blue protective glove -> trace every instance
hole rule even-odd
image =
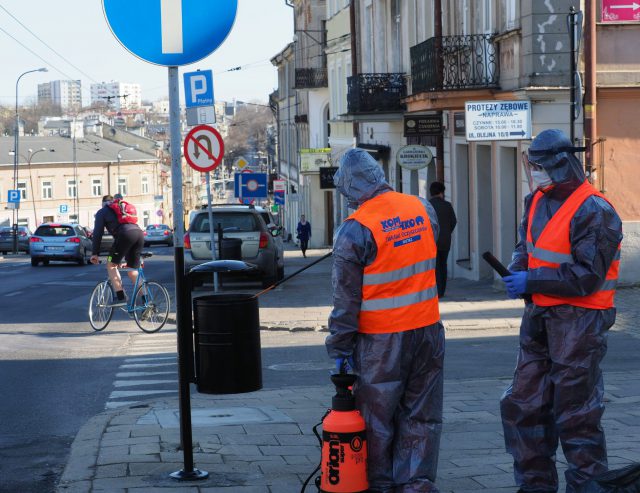
[[[352,356],[346,357],[340,357],[335,359],[336,369],[336,373],[346,373],[353,372],[354,368],[354,364]]]
[[[503,277],[502,279],[505,283],[507,288],[508,297],[512,299],[516,299],[526,292],[526,286],[528,275],[528,271],[520,271],[516,272],[511,272],[511,275]]]

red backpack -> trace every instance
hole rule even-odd
[[[109,206],[116,214],[119,223],[124,224],[128,223],[133,224],[137,224],[138,220],[137,215],[137,211],[135,206],[121,199],[117,200],[114,200]]]

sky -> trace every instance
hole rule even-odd
[[[143,100],[156,101],[168,98],[168,69],[143,61],[128,52],[113,35],[103,13],[102,0],[0,0],[0,106],[15,106],[16,81],[20,74],[29,70],[47,67],[49,72],[26,74],[19,82],[18,96],[20,104],[35,102],[37,95],[37,84],[54,80],[81,79],[84,103],[89,103],[89,88],[91,83],[115,81],[140,84]],[[183,100],[182,73],[198,70],[213,70],[215,100],[220,101],[241,100],[267,102],[268,96],[277,86],[277,73],[270,60],[293,39],[292,9],[285,4],[285,0],[238,0],[238,11],[232,31],[216,51],[198,62],[180,67],[180,93]],[[132,2],[147,2],[154,3],[159,0],[128,0]],[[228,71],[239,66],[240,70]],[[205,0],[182,0],[196,2]]]

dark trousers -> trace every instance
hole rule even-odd
[[[304,255],[306,255],[306,251],[308,247],[308,239],[305,240],[301,239],[300,239],[300,247],[303,254]]]
[[[437,250],[436,265],[436,280],[438,295],[439,297],[443,297],[445,293],[446,288],[447,276],[447,261],[449,250]]]

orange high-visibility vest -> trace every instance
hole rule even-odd
[[[551,218],[534,244],[531,232],[531,227],[536,207],[543,193],[539,191],[535,194],[529,210],[527,234],[528,268],[532,269],[542,267],[558,268],[563,263],[576,263],[571,253],[570,230],[570,223],[576,212],[588,197],[595,195],[607,199],[586,181],[572,193],[565,202]],[[599,289],[590,295],[577,297],[565,297],[546,294],[532,294],[534,304],[541,306],[553,306],[565,304],[594,309],[605,309],[614,307],[614,297],[618,276],[620,253],[620,244],[617,253],[608,270],[605,281]]]
[[[359,333],[388,333],[406,331],[434,324],[440,320],[435,275],[435,265],[437,250],[428,214],[423,204],[417,197],[390,191],[377,196],[365,202],[349,219],[356,220],[371,231],[377,247],[376,259],[364,269],[361,310],[359,316]]]

